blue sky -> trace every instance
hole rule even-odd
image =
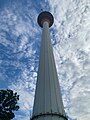
[[[53,15],[55,20],[54,24],[50,30],[51,36],[51,40],[53,45],[53,49],[57,70],[58,76],[60,83],[62,94],[65,110],[69,117],[73,120],[90,120],[90,0],[62,0],[5,0],[0,0],[0,89],[11,89],[18,92],[20,95],[20,102],[19,100],[20,110],[17,112],[15,112],[16,116],[13,120],[29,120],[32,111],[35,89],[35,85],[36,83],[38,66],[41,41],[41,29],[37,23],[37,17],[39,13],[43,10],[50,11]]]

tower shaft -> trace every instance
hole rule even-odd
[[[66,119],[65,115],[62,99],[60,91],[60,88],[57,75],[55,63],[54,58],[52,46],[50,38],[49,25],[47,21],[46,20],[43,24],[43,28],[42,39],[41,46],[40,57],[38,73],[37,80],[35,96],[33,111],[33,113],[32,120],[67,120],[67,117]]]

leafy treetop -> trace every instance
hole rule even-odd
[[[15,117],[14,112],[15,110],[16,112],[19,108],[19,105],[18,107],[17,103],[19,99],[19,94],[18,96],[16,91],[15,93],[11,90],[0,90],[0,120],[10,120],[14,118]]]

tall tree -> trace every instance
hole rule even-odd
[[[14,112],[15,110],[16,112],[19,108],[19,105],[18,107],[17,103],[19,99],[19,94],[18,96],[16,91],[15,93],[11,90],[0,90],[0,120],[10,120],[14,118],[15,117]]]

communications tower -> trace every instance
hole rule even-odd
[[[54,21],[54,19],[51,13],[46,11],[42,12],[41,12],[38,17],[38,21],[37,19],[39,25],[42,29],[42,38],[41,45],[40,56],[39,67],[37,77],[36,89],[35,96],[34,104],[33,108],[33,112],[31,120],[68,120],[65,114],[64,108],[62,100],[58,78],[55,64],[53,52],[51,41],[49,29],[49,27],[51,27]]]

